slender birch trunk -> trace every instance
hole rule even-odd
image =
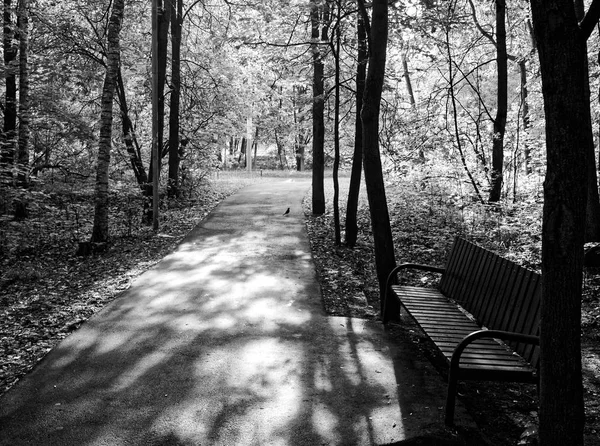
[[[95,194],[95,214],[91,242],[107,242],[109,237],[109,220],[108,216],[109,206],[109,184],[108,186],[113,116],[113,102],[120,60],[120,44],[119,37],[123,18],[124,0],[114,0],[113,7],[108,27],[107,65],[104,83],[102,92],[100,129]]]

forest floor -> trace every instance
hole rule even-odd
[[[0,189],[0,379],[0,395],[7,391],[60,341],[129,286],[132,280],[164,257],[222,199],[250,181],[260,180],[222,176],[215,181],[199,183],[194,194],[176,202],[161,206],[161,225],[158,237],[150,228],[139,225],[142,207],[136,189],[125,184],[115,189],[111,197],[111,244],[105,252],[83,257],[75,255],[79,243],[89,237],[93,216],[91,188],[84,189],[62,184],[54,184],[29,193],[29,218],[14,222],[11,211],[13,196]],[[540,269],[541,203],[532,202],[492,209],[471,203],[464,205],[456,196],[447,196],[437,188],[421,184],[418,190],[409,184],[394,184],[387,188],[397,260],[442,265],[455,235],[461,234],[532,269]],[[354,249],[335,245],[331,205],[332,189],[328,186],[328,212],[322,216],[312,216],[309,209],[310,201],[305,199],[307,227],[323,295],[324,308],[327,314],[376,319],[379,313],[378,287],[375,274],[370,223],[364,189],[361,193],[358,243]],[[483,433],[492,445],[516,445],[522,434],[536,424],[537,400],[535,386],[469,382],[459,388],[460,399],[467,407]],[[600,275],[595,271],[586,271],[582,316],[584,381],[586,405],[586,445],[600,446]],[[439,360],[418,330],[408,319],[392,330],[401,339],[409,339],[437,366]],[[437,278],[430,275],[406,277],[412,283],[433,284]],[[340,207],[343,221],[348,178],[342,178]]]

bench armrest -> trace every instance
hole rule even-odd
[[[464,337],[456,347],[453,353],[450,364],[450,370],[452,371],[458,369],[461,355],[468,346],[470,344],[479,339],[488,338],[500,339],[506,341],[513,341],[536,345],[540,345],[540,336],[528,335],[520,333],[497,330],[478,330]]]
[[[389,291],[392,284],[396,278],[396,274],[400,271],[404,269],[415,269],[423,271],[439,273],[444,273],[446,269],[438,267],[413,263],[404,263],[395,267],[389,274],[386,281],[384,300],[383,302],[384,306],[382,314],[383,314],[383,324],[387,323],[385,308],[387,305]]]
[[[478,330],[464,337],[459,343],[453,353],[451,358],[448,379],[448,387],[446,407],[445,422],[448,426],[453,425],[453,421],[455,409],[455,402],[457,387],[460,358],[463,352],[467,346],[478,339],[487,338],[492,338],[538,345],[540,344],[540,340],[538,336],[527,335],[519,333],[496,330]]]

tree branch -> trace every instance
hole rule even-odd
[[[476,13],[475,7],[472,0],[468,0],[471,10],[473,20],[475,24],[478,29],[482,34],[485,37],[495,46],[497,46],[497,44],[493,36],[482,27],[478,20]]]
[[[593,0],[593,1],[584,17],[579,24],[582,35],[586,41],[589,38],[600,18],[600,0]]]

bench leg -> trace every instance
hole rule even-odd
[[[451,367],[449,371],[448,379],[448,383],[447,398],[445,412],[445,424],[448,426],[454,426],[454,419],[455,407],[457,388],[457,371]]]

